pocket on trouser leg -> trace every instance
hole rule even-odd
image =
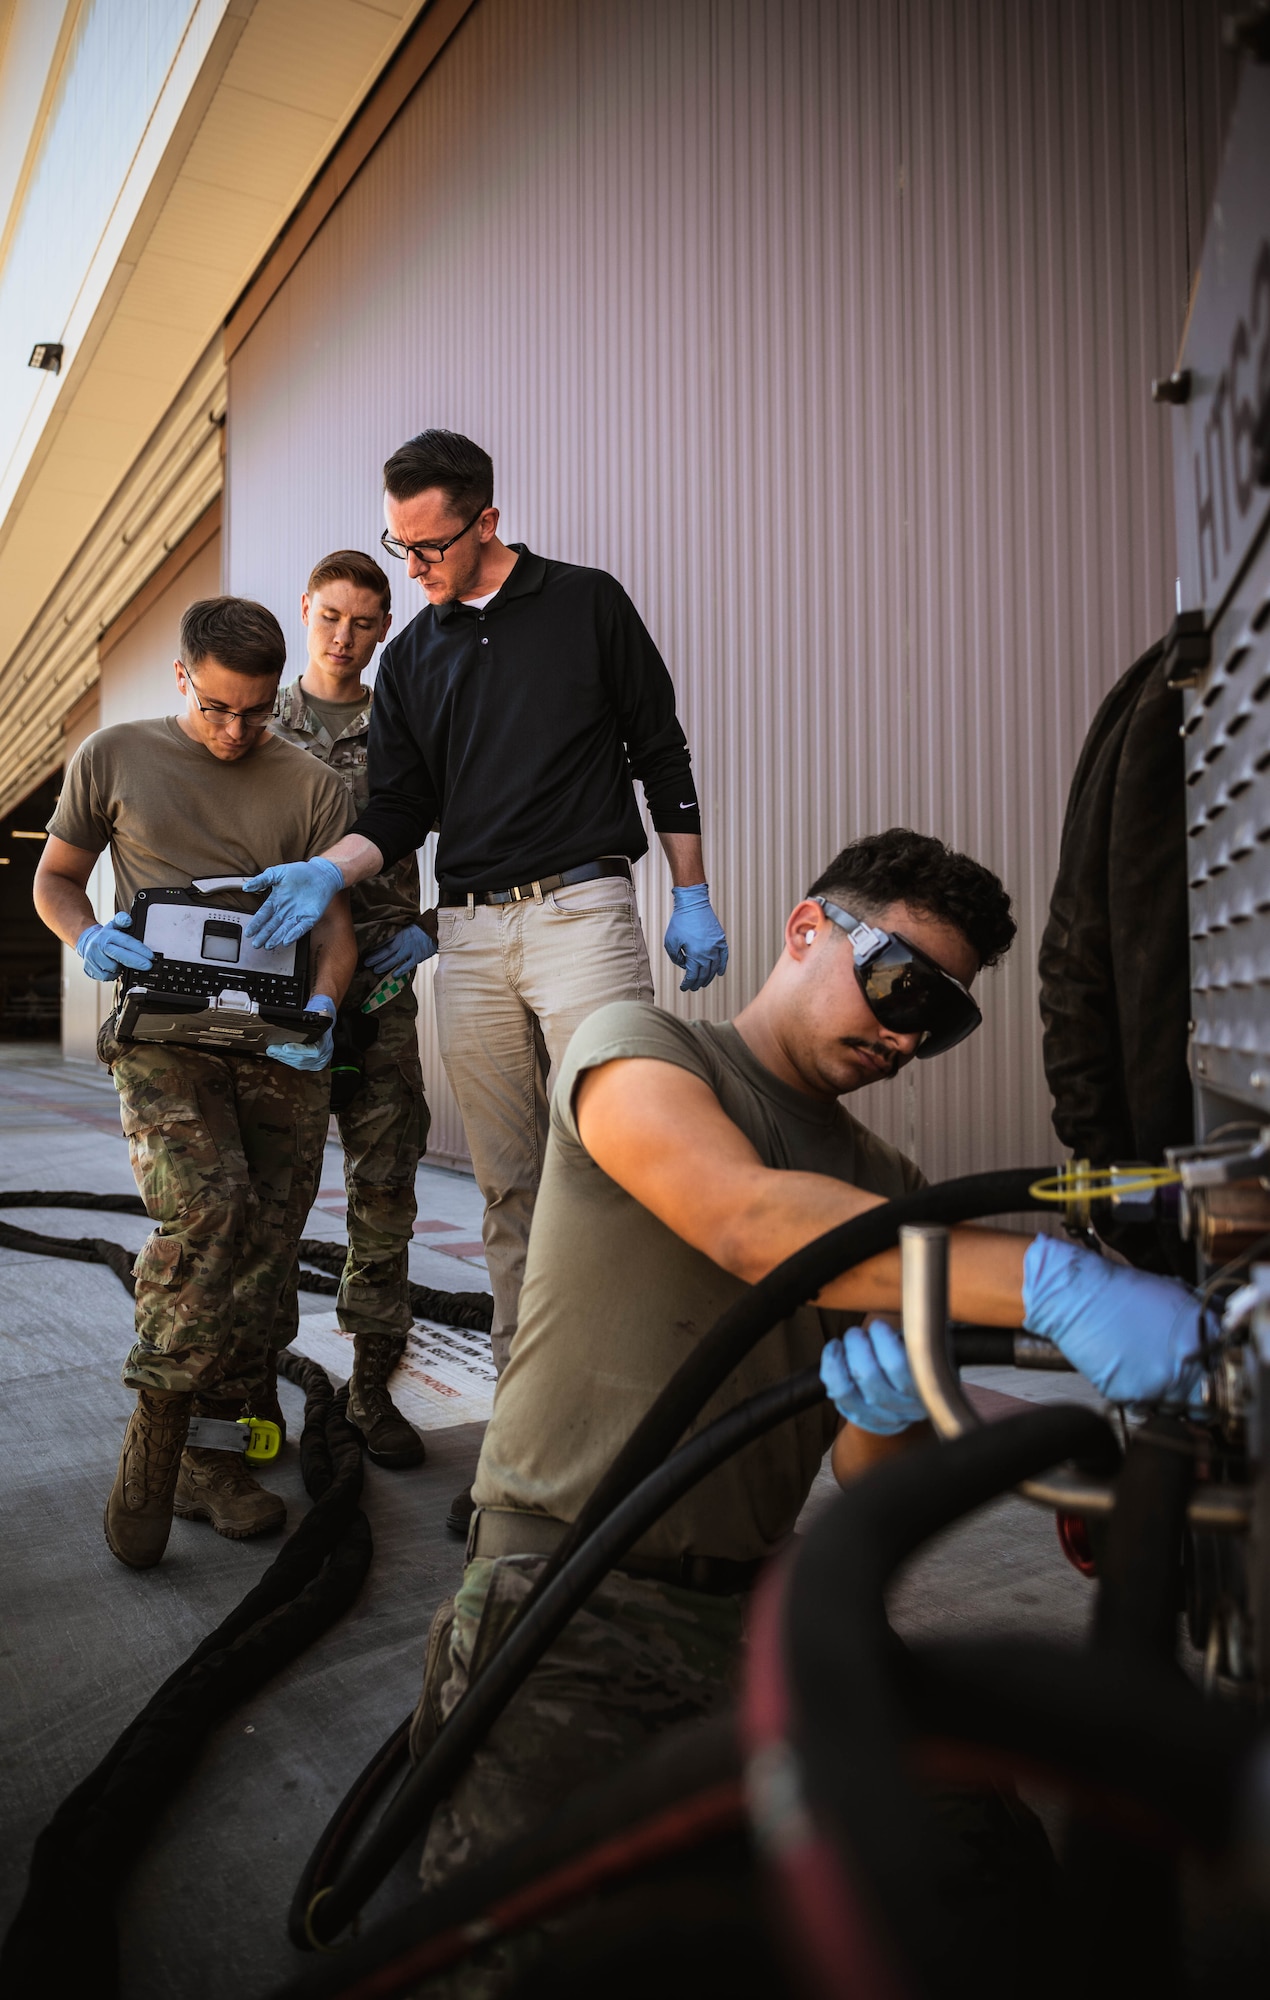
[[[183,1270],[183,1247],[180,1239],[155,1231],[146,1242],[133,1265],[137,1337],[147,1345],[164,1353],[177,1343],[177,1309],[181,1291]]]

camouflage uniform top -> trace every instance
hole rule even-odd
[[[298,681],[279,690],[271,729],[282,740],[321,759],[347,786],[359,815],[366,808],[370,795],[366,754],[372,693],[336,739],[332,738],[315,711],[310,707]],[[351,893],[352,915],[359,953],[362,957],[420,918],[420,881],[416,854],[406,854],[382,874],[355,886]]]

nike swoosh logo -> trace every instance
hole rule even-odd
[[[681,810],[694,810],[696,807],[696,801],[690,802],[681,802],[680,807]]]

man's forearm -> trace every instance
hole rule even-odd
[[[383,872],[384,855],[372,841],[356,833],[349,833],[319,858],[335,864],[340,869],[346,887],[351,887]]]
[[[357,949],[349,909],[349,900],[346,893],[337,896],[313,931],[313,963],[310,974],[310,996],[324,994],[340,1006],[357,966]]]
[[[66,877],[45,873],[36,878],[33,891],[35,907],[43,923],[65,943],[73,948],[84,929],[96,922],[95,912],[85,891]]]
[[[753,1284],[819,1235],[880,1205],[880,1198],[853,1186],[818,1175],[757,1167],[752,1177],[752,1198],[734,1204],[726,1235],[714,1253],[718,1262]],[[950,1309],[955,1319],[1010,1328],[1022,1324],[1023,1259],[1029,1239],[999,1231],[965,1227],[952,1230],[950,1249]],[[901,1305],[899,1250],[891,1250],[870,1259],[824,1286],[814,1302],[823,1309],[894,1311]]]
[[[664,833],[658,835],[670,868],[672,884],[677,888],[706,882],[701,835],[696,834]]]

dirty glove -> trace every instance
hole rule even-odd
[[[145,971],[153,965],[154,952],[142,939],[126,935],[131,927],[131,916],[126,912],[119,912],[105,924],[90,924],[79,936],[74,947],[91,978],[100,981],[113,979],[124,971]]]
[[[1185,1283],[1121,1265],[1056,1237],[1037,1236],[1024,1254],[1024,1328],[1054,1341],[1067,1359],[1111,1401],[1128,1404],[1165,1403],[1202,1411],[1205,1374],[1201,1351],[1206,1328],[1198,1299]],[[1216,1320],[1208,1321],[1207,1338],[1216,1338]]]
[[[728,961],[728,946],[724,931],[710,904],[708,883],[672,888],[674,911],[664,937],[665,949],[673,964],[685,969],[680,991],[699,991],[725,972]]]
[[[863,1328],[850,1328],[841,1339],[831,1339],[823,1347],[820,1364],[821,1381],[838,1412],[857,1428],[879,1435],[893,1435],[926,1418],[926,1411],[916,1391],[902,1340],[886,1322],[875,1319]]]
[[[334,1045],[334,1025],[337,1009],[334,1001],[325,995],[316,994],[309,999],[307,1011],[324,1013],[332,1023],[316,1044],[281,1043],[267,1045],[265,1054],[295,1070],[306,1072],[320,1072],[330,1064]]]
[[[334,895],[344,888],[344,877],[336,864],[318,857],[309,861],[275,865],[242,882],[245,891],[270,891],[265,902],[244,928],[249,942],[265,949],[290,945],[307,933],[325,912]]]
[[[366,956],[365,965],[379,977],[412,975],[419,965],[433,956],[438,949],[436,940],[418,925],[410,925],[398,933],[391,939]]]

